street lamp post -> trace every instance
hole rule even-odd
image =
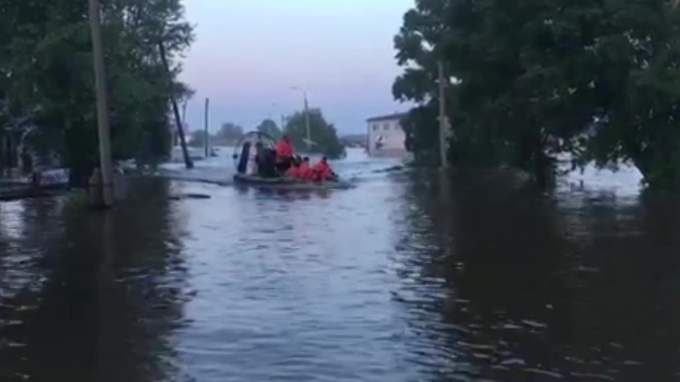
[[[267,115],[268,115],[268,119],[273,120],[273,112],[278,106],[279,105],[275,102],[273,102],[270,104],[270,108]]]
[[[89,19],[91,30],[91,35],[93,50],[93,59],[96,89],[99,150],[101,174],[102,200],[103,207],[107,208],[113,206],[113,178],[109,120],[108,101],[105,68],[101,33],[100,16],[100,7],[99,0],[89,0]]]
[[[310,129],[310,122],[308,104],[307,91],[298,87],[291,87],[291,91],[292,90],[300,91],[303,95],[304,107],[305,120],[306,132],[306,142],[308,150],[311,152],[311,145],[312,145]]]

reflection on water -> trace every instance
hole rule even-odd
[[[493,380],[666,380],[680,376],[677,362],[680,346],[677,302],[680,295],[678,228],[680,201],[667,196],[637,195],[635,182],[626,172],[612,175],[614,187],[589,189],[576,182],[562,184],[554,193],[543,195],[506,174],[459,173],[443,179],[438,173],[374,173],[395,163],[369,161],[357,156],[335,165],[341,174],[354,176],[360,187],[346,191],[289,193],[143,179],[132,183],[134,197],[108,213],[95,213],[62,198],[0,204],[0,380],[99,381],[257,381],[261,380],[398,381]],[[220,158],[184,177],[229,176]],[[169,195],[185,192],[210,194],[210,200],[169,201]]]
[[[646,196],[637,202],[608,193],[585,191],[576,195],[566,187],[557,191],[552,197],[543,197],[532,190],[520,187],[497,173],[487,176],[459,174],[451,180],[450,206],[443,208],[439,196],[441,183],[428,189],[419,182],[410,183],[404,197],[412,202],[403,215],[404,234],[398,250],[401,274],[404,281],[396,296],[413,318],[409,320],[416,338],[412,346],[422,349],[415,353],[414,363],[425,360],[425,371],[433,381],[449,379],[452,375],[471,379],[512,380],[561,378],[591,380],[665,380],[680,376],[677,361],[680,345],[677,302],[680,292],[677,280],[680,248],[675,232],[679,226],[677,201]]]
[[[173,351],[170,334],[184,319],[181,313],[186,275],[180,259],[183,220],[175,212],[164,196],[168,185],[153,181],[141,183],[134,189],[140,196],[108,214],[84,212],[81,206],[68,205],[64,199],[31,200],[1,205],[0,246],[0,380],[99,381],[154,381],[174,373],[172,365],[162,362]]]

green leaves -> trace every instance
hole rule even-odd
[[[326,121],[320,109],[309,109],[309,116],[310,138],[313,143],[310,148],[309,152],[322,154],[327,156],[332,159],[341,157],[345,154],[345,150],[338,137],[335,127]],[[302,151],[307,151],[307,140],[306,117],[305,112],[297,112],[289,117],[286,125],[284,129],[284,134],[288,135],[296,149]]]
[[[423,142],[409,146],[414,150],[432,151],[436,145],[430,136],[437,133],[432,121],[424,121],[423,111],[436,107],[436,69],[432,63],[440,60],[447,64],[450,75],[461,81],[449,90],[451,120],[455,121],[456,138],[451,143],[452,159],[460,163],[508,163],[533,172],[539,177],[554,164],[554,158],[558,153],[570,152],[580,166],[591,160],[602,166],[628,159],[637,166],[650,184],[680,184],[680,166],[666,166],[678,157],[680,138],[680,13],[665,0],[626,1],[622,0],[534,0],[520,1],[482,0],[428,0],[416,2],[416,7],[405,14],[403,25],[395,40],[397,62],[404,67],[404,73],[396,79],[393,89],[395,98],[402,101],[414,101],[420,105],[405,121],[412,142]],[[468,145],[477,145],[485,150],[468,149]],[[488,158],[480,158],[478,152],[486,152]],[[597,129],[592,128],[597,117],[599,121]]]
[[[273,120],[269,119],[266,119],[257,127],[257,131],[264,133],[276,140],[280,139],[283,134],[281,130]]]
[[[67,166],[87,168],[96,164],[96,120],[90,32],[88,21],[87,1],[58,0],[54,1],[23,0],[19,1],[0,0],[0,26],[5,33],[0,33],[0,94],[9,104],[15,118],[30,115],[37,121],[40,133],[50,137],[52,149],[60,153]],[[180,68],[177,60],[193,39],[192,27],[184,20],[184,12],[179,0],[102,0],[102,28],[108,79],[114,157],[121,159],[135,158],[141,161],[157,161],[168,154],[172,125],[168,117],[168,103],[170,92],[182,99],[191,95],[190,89],[175,80]],[[169,90],[166,72],[160,62],[157,44],[163,41],[170,57],[173,70],[173,86]]]

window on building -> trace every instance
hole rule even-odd
[[[375,131],[378,131],[379,127],[379,125],[377,124],[373,124],[372,128],[374,132]]]
[[[389,130],[390,126],[390,124],[388,123],[384,123],[383,126],[383,130],[385,131]]]

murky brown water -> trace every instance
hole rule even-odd
[[[442,184],[434,173],[421,176],[371,173],[389,164],[352,160],[337,166],[341,173],[357,175],[359,183],[356,189],[335,192],[281,194],[194,183],[175,183],[157,179],[131,183],[132,198],[107,214],[87,211],[63,198],[0,203],[0,381],[406,381],[493,380],[671,380],[680,376],[680,201],[669,197],[637,196],[622,175],[612,176],[624,183],[612,192],[565,185],[552,195],[541,195],[500,174],[459,174]],[[210,200],[170,201],[168,195],[195,191],[213,196]],[[597,183],[602,177],[586,176],[587,184]]]

